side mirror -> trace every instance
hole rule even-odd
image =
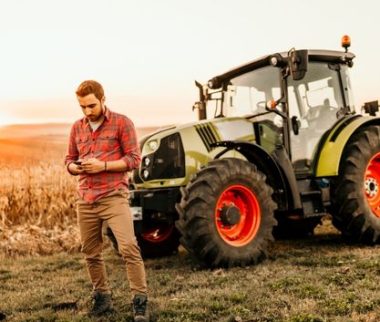
[[[377,99],[376,101],[366,102],[362,108],[364,109],[365,113],[369,114],[371,116],[376,116],[376,112],[380,111],[379,110],[379,105]]]
[[[206,112],[205,103],[200,101],[196,102],[195,102],[192,108],[193,112],[196,108],[198,111],[198,119],[201,120],[207,119],[206,118]]]
[[[289,51],[288,58],[288,62],[292,77],[295,80],[299,80],[303,79],[306,73],[308,65],[308,51],[306,50],[297,50],[293,49]]]

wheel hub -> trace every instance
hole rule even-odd
[[[221,211],[220,218],[223,225],[227,226],[231,226],[236,224],[240,222],[241,215],[240,212],[239,208],[238,208],[234,205],[226,205],[228,206],[224,206]]]
[[[227,187],[221,194],[216,203],[215,212],[215,222],[217,230],[221,238],[228,244],[234,247],[241,247],[246,245],[254,239],[260,227],[261,213],[259,202],[254,192],[249,188],[243,185],[235,184]]]
[[[143,230],[141,234],[141,237],[145,240],[151,243],[156,243],[158,244],[165,241],[166,240],[172,235],[174,227],[174,224],[169,222],[163,222],[155,221],[148,227],[143,227]]]
[[[368,203],[373,213],[376,217],[380,218],[380,152],[376,153],[369,161],[364,176],[364,193]]]
[[[368,197],[369,196],[371,198],[375,196],[378,193],[379,189],[378,181],[373,178],[370,177],[366,179],[364,184],[365,186],[365,191]]]

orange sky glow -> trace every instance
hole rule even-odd
[[[211,0],[176,1],[172,0],[138,2],[130,0],[72,0],[60,1],[38,0],[17,0],[0,2],[0,38],[2,42],[2,53],[0,63],[0,126],[13,123],[72,122],[82,116],[74,94],[76,88],[83,79],[96,79],[104,85],[106,92],[106,103],[112,110],[126,114],[134,120],[136,126],[157,126],[194,121],[197,115],[191,111],[193,103],[199,98],[194,79],[204,83],[210,78],[231,68],[266,54],[288,50],[293,47],[300,48],[340,50],[340,39],[343,34],[349,34],[352,39],[351,51],[356,54],[354,67],[351,72],[357,108],[365,101],[378,99],[380,95],[380,67],[376,59],[380,48],[377,29],[373,24],[380,10],[380,2],[373,0],[362,2],[332,1],[322,0],[314,7],[306,1],[298,0],[280,1],[220,0],[217,5]]]

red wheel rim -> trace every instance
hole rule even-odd
[[[173,231],[174,227],[171,223],[171,225],[165,224],[161,224],[154,227],[147,229],[141,234],[143,239],[152,243],[160,243],[164,241],[169,238]]]
[[[380,218],[380,153],[378,153],[373,157],[372,157],[368,164],[367,168],[365,172],[364,181],[364,189],[367,200],[372,211],[376,216]]]
[[[245,186],[239,185],[232,185],[222,192],[216,204],[215,215],[216,228],[220,236],[226,243],[236,247],[240,247],[246,245],[254,239],[259,229],[261,220],[261,212],[258,200],[253,192]],[[238,208],[240,215],[240,219],[236,224],[228,225],[224,224],[222,218],[222,208],[232,206]]]

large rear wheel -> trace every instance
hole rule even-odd
[[[333,224],[342,232],[344,236],[353,241],[359,241],[371,244],[380,242],[380,228],[380,127],[376,126],[369,126],[359,130],[357,133],[352,136],[345,149],[343,154],[333,199]]]
[[[184,247],[202,262],[211,267],[245,265],[258,262],[265,257],[269,241],[273,241],[272,230],[277,221],[273,218],[276,205],[272,198],[272,189],[265,181],[265,176],[252,164],[244,160],[228,158],[210,162],[208,166],[199,172],[182,191],[182,201],[177,207],[180,217],[176,225],[182,236],[180,240]]]

